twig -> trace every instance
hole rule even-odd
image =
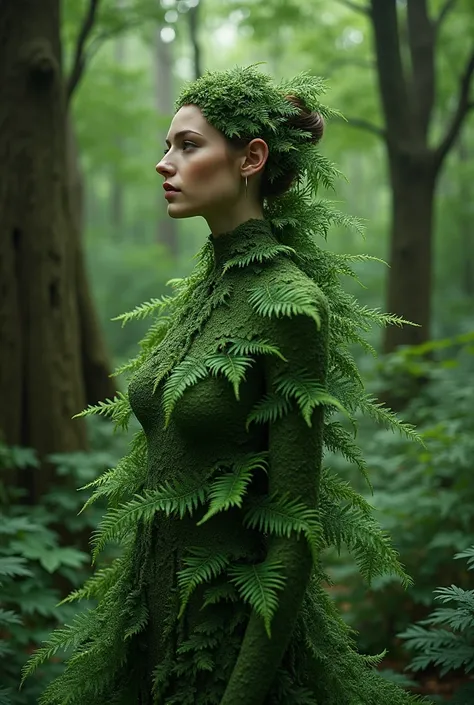
[[[435,27],[435,31],[438,32],[441,25],[449,13],[454,7],[457,3],[458,0],[446,0],[442,7],[434,23]]]
[[[443,138],[435,152],[435,158],[439,167],[453,145],[461,128],[463,122],[470,109],[474,106],[474,102],[469,99],[472,75],[474,75],[474,47],[467,61],[461,78],[456,110]]]
[[[362,129],[376,135],[381,138],[385,140],[387,139],[387,134],[385,129],[374,124],[369,121],[362,118],[358,118],[346,117],[347,124],[351,127]]]
[[[82,26],[77,39],[73,67],[70,75],[67,81],[66,96],[68,104],[82,76],[85,64],[85,46],[87,39],[91,32],[95,22],[97,10],[100,0],[89,0],[89,8],[84,18]]]

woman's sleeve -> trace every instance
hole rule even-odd
[[[324,389],[327,364],[327,304],[317,288],[311,288],[315,304],[313,309],[303,307],[307,314],[291,315],[298,309],[282,306],[273,310],[274,315],[267,315],[265,322],[265,336],[278,347],[285,360],[275,355],[265,355],[263,361],[267,395],[260,405],[259,414],[269,416],[269,451],[268,464],[269,496],[267,500],[274,510],[277,505],[283,508],[281,514],[293,515],[296,529],[299,520],[306,525],[307,531],[290,531],[276,522],[274,530],[270,530],[266,562],[268,566],[277,566],[281,583],[276,594],[278,603],[270,622],[271,634],[261,616],[252,612],[242,643],[241,649],[222,701],[220,705],[262,705],[270,689],[289,642],[312,570],[314,555],[310,547],[312,529],[317,534],[317,505],[322,453],[324,404],[330,399]],[[287,292],[290,299],[296,290],[290,287]]]

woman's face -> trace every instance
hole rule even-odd
[[[243,180],[239,169],[246,158],[239,152],[230,149],[224,136],[206,120],[196,105],[186,105],[179,109],[172,120],[166,141],[168,147],[163,158],[156,166],[156,171],[164,177],[165,184],[174,187],[176,191],[164,191],[163,197],[168,201],[168,214],[175,219],[194,216],[213,217],[234,208],[243,191]]]

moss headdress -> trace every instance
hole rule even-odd
[[[265,171],[270,184],[287,172],[296,174],[298,182],[306,176],[315,189],[321,179],[326,181],[332,174],[331,166],[319,153],[315,145],[309,142],[310,133],[294,127],[288,121],[289,117],[298,115],[299,109],[288,100],[286,96],[294,96],[300,99],[309,111],[317,111],[325,118],[332,117],[336,113],[320,102],[320,97],[325,91],[324,80],[304,72],[294,78],[275,84],[269,76],[259,71],[253,66],[223,71],[209,71],[184,89],[176,102],[176,109],[188,104],[194,104],[198,106],[209,123],[229,138],[262,138],[268,143],[269,155]]]

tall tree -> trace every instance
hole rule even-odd
[[[387,328],[384,343],[384,352],[391,352],[400,345],[419,344],[429,339],[430,335],[434,217],[434,200],[438,179],[445,160],[456,141],[465,120],[474,103],[469,95],[474,71],[474,41],[466,58],[455,99],[454,110],[441,138],[434,145],[430,141],[430,132],[439,96],[437,88],[436,55],[440,30],[443,23],[455,8],[458,0],[445,0],[437,14],[430,13],[428,0],[406,0],[406,21],[402,25],[400,4],[395,0],[370,0],[370,6],[348,0],[338,1],[368,16],[372,26],[376,59],[376,70],[385,125],[382,129],[364,120],[354,121],[354,125],[366,128],[380,136],[385,142],[388,159],[392,198],[390,261],[387,301],[387,309],[416,323],[421,327]],[[410,60],[403,61],[406,49]]]
[[[67,452],[88,447],[84,422],[70,418],[89,402],[103,397],[107,367],[104,349],[88,288],[80,244],[80,187],[72,156],[73,134],[68,129],[67,103],[79,82],[84,66],[84,46],[95,20],[98,0],[92,0],[79,33],[71,75],[65,83],[62,68],[59,0],[18,0],[0,3],[0,154],[0,294],[0,431],[7,444],[35,447],[41,458],[52,452]],[[13,479],[23,484],[32,503],[51,483],[53,469],[44,463],[41,471]]]

